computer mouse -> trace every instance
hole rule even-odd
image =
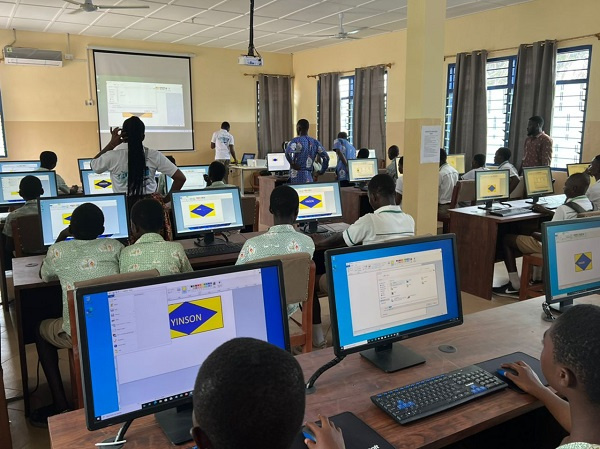
[[[516,376],[518,375],[517,371],[514,370],[510,368],[507,368],[499,367],[496,372],[501,376],[505,378],[507,378],[506,373],[508,373],[512,374]]]
[[[316,438],[314,434],[307,426],[303,426],[302,429],[302,433],[304,436],[306,438],[316,443]]]

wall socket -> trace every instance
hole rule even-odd
[[[93,106],[94,104],[94,100],[92,99],[89,99],[85,100],[85,105],[88,106]]]

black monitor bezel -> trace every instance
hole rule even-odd
[[[535,166],[533,167],[523,167],[523,172],[524,192],[526,197],[531,198],[547,196],[553,195],[555,194],[554,190],[552,172],[552,168],[549,166]],[[549,172],[550,178],[550,185],[552,188],[552,192],[530,193],[527,179],[526,173],[531,170],[532,171],[538,169],[545,169]]]
[[[506,200],[510,198],[510,169],[495,169],[493,170],[481,170],[475,171],[475,198],[477,202],[486,202],[501,201]],[[507,195],[505,196],[493,198],[479,198],[480,184],[480,178],[488,174],[496,174],[500,172],[504,172],[506,174],[507,182]]]
[[[589,166],[591,166],[592,162],[587,163],[583,162],[578,163],[566,164],[567,176],[568,177],[572,176],[571,175],[569,168],[570,166],[581,165],[587,165],[589,169]]]
[[[7,175],[18,177],[16,176],[22,175],[22,177],[29,176],[41,176],[50,173],[54,174],[54,181],[56,194],[58,195],[59,191],[57,182],[57,173],[53,170],[36,171],[18,172],[0,172],[0,177]],[[0,207],[21,206],[27,202],[23,198],[23,201],[15,202],[4,202],[0,201]],[[53,197],[44,197],[40,196],[39,198],[47,199]]]
[[[388,345],[425,334],[439,331],[448,328],[463,324],[464,319],[463,316],[460,283],[460,277],[456,241],[456,234],[442,234],[435,236],[413,237],[394,240],[377,244],[365,245],[327,250],[325,253],[326,274],[329,288],[329,299],[333,346],[334,354],[338,357],[344,357],[347,355],[384,345]],[[452,241],[452,246],[456,278],[456,294],[458,305],[458,318],[446,321],[433,325],[429,325],[417,328],[396,336],[379,341],[344,349],[340,346],[339,332],[337,320],[337,313],[331,261],[332,256],[356,252],[376,250],[389,247],[410,245],[448,239]]]
[[[368,182],[375,176],[379,173],[379,158],[378,160],[376,156],[375,158],[352,159],[347,159],[348,165],[348,176],[349,182],[359,183],[364,182]],[[352,173],[351,166],[355,163],[359,162],[363,162],[365,161],[376,161],[375,164],[376,169],[375,173],[371,178],[367,179],[360,180],[352,179]]]
[[[300,188],[313,187],[316,185],[324,184],[327,185],[337,185],[338,192],[338,196],[340,200],[340,206],[339,215],[323,217],[314,218],[301,218],[298,216],[296,220],[297,223],[305,223],[309,222],[322,220],[337,219],[342,218],[343,214],[343,208],[341,200],[341,189],[338,181],[334,181],[330,182],[318,182],[314,183],[292,184],[288,185],[296,190],[296,188]]]
[[[152,414],[169,409],[188,404],[192,402],[192,395],[165,403],[121,415],[101,421],[95,421],[93,413],[93,396],[90,383],[86,380],[90,377],[89,350],[87,343],[87,328],[80,323],[85,323],[85,310],[82,304],[85,295],[115,290],[147,286],[164,283],[181,281],[243,271],[247,271],[270,267],[277,267],[283,326],[285,350],[290,351],[290,340],[286,304],[285,289],[282,264],[280,260],[271,260],[234,266],[207,269],[186,273],[127,281],[123,281],[87,287],[78,288],[75,293],[75,308],[77,324],[77,331],[79,347],[84,408],[87,429],[92,431]]]

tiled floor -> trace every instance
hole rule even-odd
[[[16,332],[14,326],[14,311],[12,306],[10,314],[0,313],[0,325],[1,359],[7,398],[15,397],[21,394],[20,370]],[[8,404],[13,444],[13,449],[50,449],[50,443],[47,429],[41,429],[30,426],[24,416],[23,409],[23,401],[19,400]],[[516,302],[510,299],[495,297],[491,302],[468,294],[462,293],[463,313],[468,314]],[[31,397],[32,407],[35,408],[50,403],[50,398],[43,373],[40,368],[39,388]],[[37,353],[34,345],[28,345],[27,352],[29,383],[31,390],[36,384]],[[331,345],[331,332],[329,308],[326,298],[321,298],[323,328],[327,335],[328,344]],[[507,282],[508,277],[502,264],[496,264],[495,271],[494,285],[500,285]],[[66,391],[69,391],[68,366],[68,360],[66,351],[62,351],[61,356],[61,369],[64,379]]]

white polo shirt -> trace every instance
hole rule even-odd
[[[366,244],[382,242],[390,240],[414,236],[415,223],[413,218],[401,210],[400,206],[394,205],[380,207],[373,213],[366,214],[360,218],[343,232],[343,237],[347,246],[353,246],[361,243]]]
[[[566,205],[560,205],[556,210],[552,219],[552,221],[556,221],[573,219],[577,218],[578,212]],[[593,208],[592,204],[588,198],[584,195],[576,197],[566,201],[568,202],[576,203],[585,211],[591,211]]]
[[[508,161],[505,161],[498,166],[498,170],[502,169],[503,170],[509,170],[509,176],[511,177],[515,176],[519,177],[518,172],[514,166]]]
[[[396,193],[400,194],[401,196],[403,193],[403,174],[400,174],[397,179],[396,181],[396,185],[395,189]]]
[[[480,168],[473,169],[463,175],[462,178],[464,180],[474,180],[476,175],[475,176],[475,172],[480,171],[487,171],[489,170],[485,167],[478,167]]]
[[[593,204],[594,210],[600,210],[600,180],[598,180],[598,181],[589,187],[586,194],[587,197],[590,201]]]
[[[230,160],[231,156],[229,146],[234,144],[234,136],[224,129],[222,129],[212,134],[211,143],[215,144],[215,160]]]
[[[459,175],[458,171],[450,165],[446,163],[439,168],[439,179],[438,202],[440,204],[448,204],[451,202],[453,190],[455,186],[458,181]]]

